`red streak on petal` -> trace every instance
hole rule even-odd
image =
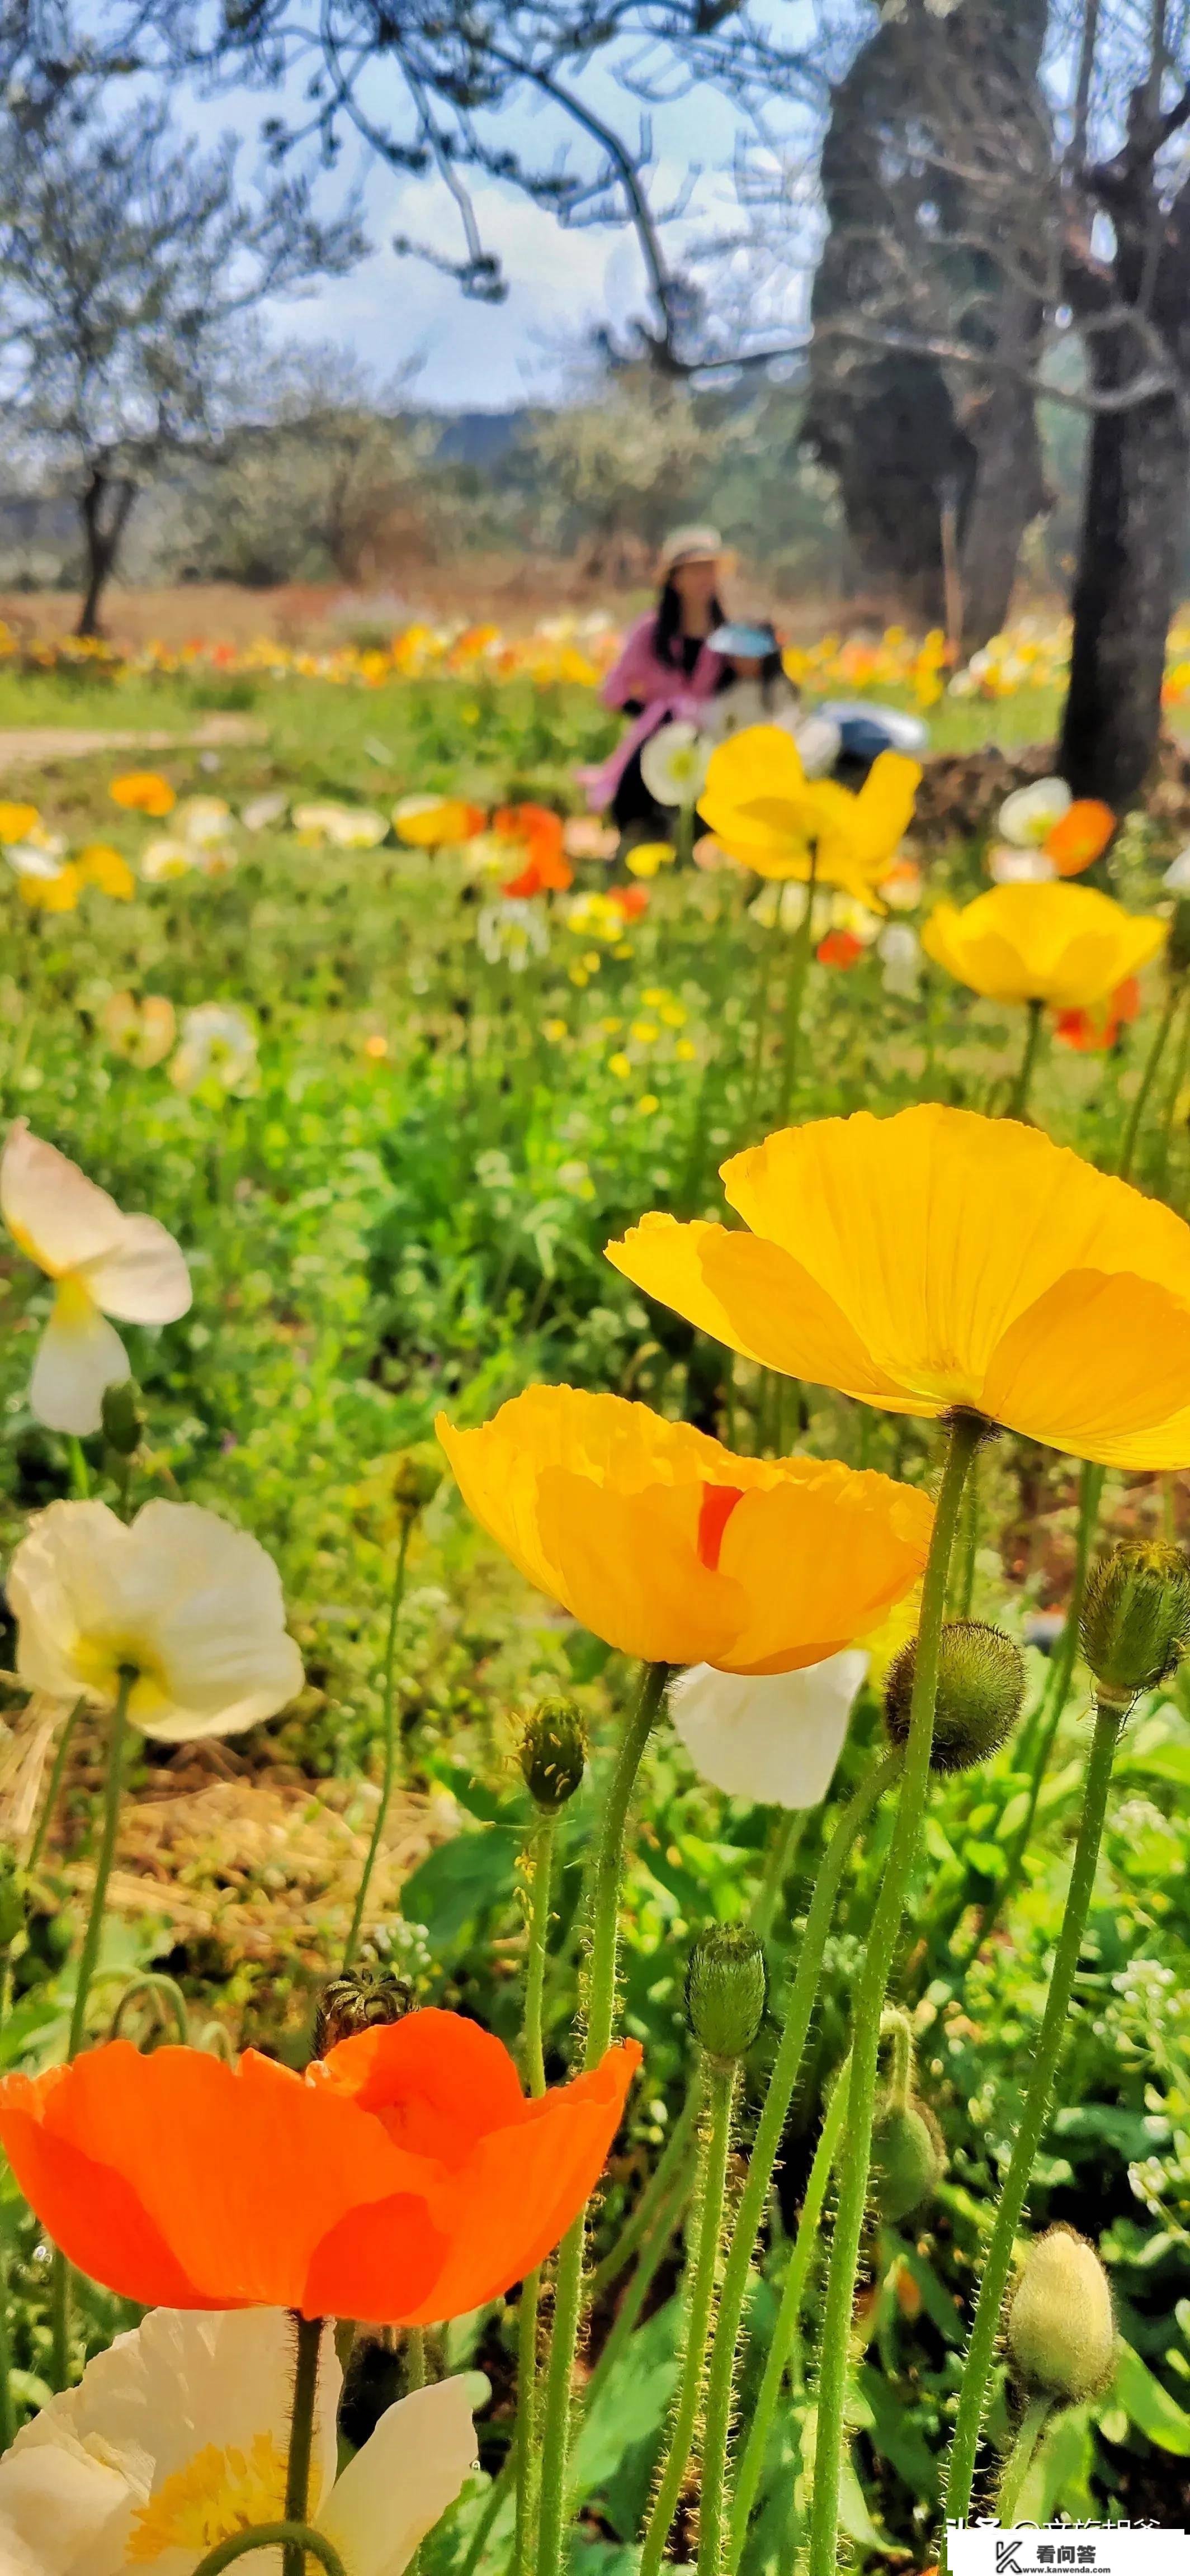
[[[735,1507],[743,1499],[743,1489],[705,1485],[699,1518],[697,1551],[700,1562],[709,1570],[718,1571],[724,1533]]]

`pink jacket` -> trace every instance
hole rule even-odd
[[[609,758],[601,766],[578,772],[593,810],[602,811],[610,802],[633,755],[666,718],[687,716],[713,695],[723,669],[723,658],[704,644],[690,676],[660,660],[653,646],[657,612],[651,610],[630,628],[619,657],[602,684],[600,693],[604,704],[615,709],[630,701],[642,701],[642,708]]]

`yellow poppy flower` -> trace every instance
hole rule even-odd
[[[111,897],[121,900],[131,900],[135,892],[136,880],[127,862],[115,848],[100,841],[88,845],[79,852],[75,863],[84,880],[95,885]]]
[[[607,1643],[632,1656],[675,1664],[708,1663],[732,1672],[782,1672],[818,1662],[876,1626],[918,1579],[928,1554],[933,1512],[926,1495],[876,1474],[855,1472],[832,1460],[739,1458],[691,1426],[662,1419],[640,1404],[568,1388],[537,1386],[504,1405],[491,1422],[476,1431],[457,1430],[441,1415],[435,1425],[470,1510],[528,1578]]]
[[[20,874],[19,889],[21,898],[30,909],[58,913],[68,913],[77,908],[83,880],[76,866],[69,862],[55,868],[50,874]]]
[[[912,815],[921,772],[917,763],[894,751],[881,753],[858,795],[827,779],[808,780],[794,740],[778,726],[761,726],[744,729],[715,749],[698,810],[723,847],[739,862],[767,878],[808,880],[813,872],[820,884],[839,886],[882,910],[875,886],[886,875]]]
[[[961,982],[984,997],[1007,1002],[1039,1001],[1058,1009],[1087,1009],[1102,1001],[1155,956],[1167,937],[1167,924],[1152,916],[1131,915],[1102,891],[1055,881],[999,884],[960,909],[946,902],[937,906],[920,933],[926,953]]]
[[[651,1214],[607,1255],[624,1276],[711,1335],[765,1365],[897,1413],[933,1418],[963,1407],[1066,1452],[1105,1464],[1153,1470],[1190,1464],[1190,1229],[1169,1210],[1020,1124],[930,1104],[880,1120],[865,1112],[781,1132],[722,1167],[727,1198],[751,1233]]]
[[[0,845],[18,844],[26,839],[28,835],[40,822],[39,811],[33,804],[0,799]]]

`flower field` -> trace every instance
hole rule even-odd
[[[410,628],[381,648],[115,653],[0,641],[0,728],[110,731],[114,747],[13,757],[0,783],[3,1731],[0,1735],[0,2261],[0,2573],[210,2575],[250,2551],[284,2576],[554,2576],[936,2567],[950,2519],[1190,2522],[1190,883],[1190,800],[1178,764],[1123,825],[1048,776],[1068,637],[1038,622],[954,673],[941,638],[824,639],[785,656],[807,710],[841,692],[923,717],[927,764],[891,748],[849,789],[771,725],[653,764],[667,829],[620,844],[583,792],[621,730],[597,695],[616,637],[592,618],[509,638],[495,629]],[[1190,689],[1190,629],[1174,631],[1166,692],[1172,734]]]

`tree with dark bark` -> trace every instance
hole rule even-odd
[[[307,179],[272,175],[257,195],[244,197],[237,182],[238,147],[230,138],[208,156],[172,129],[167,101],[138,99],[114,117],[105,113],[94,81],[69,88],[63,109],[31,126],[22,110],[8,112],[0,139],[0,375],[10,424],[45,468],[67,478],[79,503],[86,571],[78,633],[98,633],[100,609],[138,493],[177,451],[208,445],[233,406],[249,320],[266,298],[296,289],[313,275],[341,272],[363,248],[352,213],[325,226],[314,218]]]
[[[953,332],[967,327],[999,362],[1010,352],[1030,373],[1038,363],[1046,315],[1038,296],[967,240],[979,206],[979,181],[962,168],[964,139],[992,122],[1028,164],[1047,125],[1038,81],[1048,15],[1046,0],[968,0],[946,17],[915,7],[877,27],[834,88],[819,166],[826,235],[812,295],[811,389],[805,435],[815,454],[837,474],[860,583],[936,624],[959,622],[958,642],[967,656],[1004,625],[1025,529],[1047,502],[1033,393],[1001,366],[983,379],[974,371],[956,383],[937,354],[861,345],[833,335],[832,323],[859,313],[877,313],[886,332],[915,319],[917,284],[903,275],[906,248],[920,234],[940,315]]]

